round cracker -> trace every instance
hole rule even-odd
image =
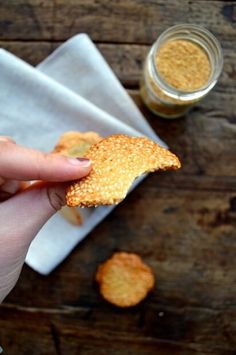
[[[96,275],[96,280],[99,284],[100,292],[104,299],[116,306],[125,307],[135,306],[145,298],[150,290],[154,288],[154,276],[151,268],[144,263],[138,255],[131,253],[121,252],[117,252],[109,259],[98,267]]]

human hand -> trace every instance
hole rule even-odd
[[[18,278],[31,242],[40,229],[51,216],[65,204],[65,193],[66,181],[82,178],[88,174],[91,168],[90,160],[84,159],[68,158],[55,154],[46,154],[17,145],[14,141],[7,137],[0,136],[0,247],[0,303],[14,286]],[[26,181],[40,181],[27,187]]]

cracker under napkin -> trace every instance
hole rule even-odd
[[[100,53],[86,34],[79,34],[68,40],[39,65],[36,69],[5,50],[0,50],[0,110],[1,115],[0,128],[1,135],[7,135],[12,137],[20,144],[45,151],[51,151],[62,133],[69,130],[96,131],[102,136],[118,133],[122,133],[134,136],[146,135],[161,145],[166,146],[153,131],[132,100],[126,92]],[[26,259],[26,263],[41,274],[48,274],[59,264],[63,261],[75,246],[100,222],[111,212],[114,206],[83,210],[83,226],[74,226],[70,224],[57,213],[44,226],[31,244]],[[134,187],[143,179],[138,179],[133,186]]]

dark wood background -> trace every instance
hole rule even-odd
[[[183,166],[180,172],[155,174],[149,177],[94,230],[50,276],[42,277],[25,265],[19,283],[0,308],[0,344],[7,354],[25,354],[140,355],[153,354],[170,355],[215,354],[230,355],[236,353],[236,139],[236,1],[198,0],[191,1],[141,0],[82,0],[11,0],[0,2],[0,45],[32,64],[37,64],[64,41],[76,33],[87,32],[96,43],[113,69],[156,131],[181,158]],[[138,87],[143,61],[150,45],[163,30],[170,26],[182,22],[200,24],[212,31],[222,43],[225,61],[223,73],[215,89],[184,118],[174,121],[166,121],[153,116],[143,106],[139,98]],[[118,309],[106,303],[99,295],[93,280],[97,265],[117,250],[136,252],[153,268],[156,278],[156,289],[142,304],[129,310]]]

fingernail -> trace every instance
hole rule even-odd
[[[89,167],[91,165],[91,161],[90,160],[86,158],[79,157],[77,158],[68,158],[68,161],[73,165],[75,165],[83,167]]]

